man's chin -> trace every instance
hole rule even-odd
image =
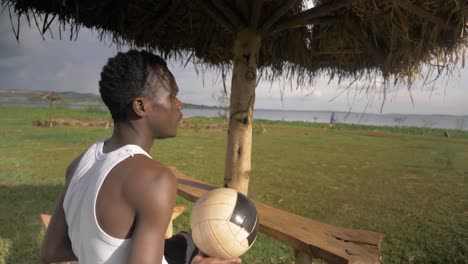
[[[163,135],[155,136],[154,139],[164,139],[173,138],[177,136],[177,132],[173,132],[175,133],[170,133]]]
[[[161,139],[172,138],[177,136],[177,131],[173,131],[175,132],[165,134],[163,135],[157,136],[156,139]]]

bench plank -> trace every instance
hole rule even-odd
[[[43,229],[47,229],[48,226],[51,218],[51,215],[45,214],[40,214],[40,217],[42,225],[45,228]]]
[[[331,263],[380,263],[380,258],[379,253],[383,238],[382,234],[370,231],[349,229],[326,224],[301,216],[284,211],[275,208],[259,202],[253,201],[256,206],[258,213],[261,232],[278,240],[290,245],[297,250],[304,252],[314,258],[319,258]],[[174,168],[171,168],[178,179],[178,195],[190,201],[194,202],[207,191],[214,189],[219,187],[208,184],[185,175]]]

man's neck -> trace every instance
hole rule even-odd
[[[131,144],[140,146],[144,150],[149,153],[151,148],[153,144],[153,139],[151,135],[144,130],[140,128],[135,124],[131,122],[114,122],[114,130],[112,136],[105,142],[104,147],[104,152],[109,152],[117,149],[123,146]]]

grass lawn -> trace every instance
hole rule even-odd
[[[385,234],[382,253],[384,263],[466,263],[468,258],[467,245],[468,189],[466,185],[468,173],[468,132],[450,130],[450,138],[444,138],[441,130],[409,128],[385,128],[344,125],[333,131],[321,129],[320,124],[261,121],[268,133],[257,133],[260,128],[258,120],[254,128],[251,178],[249,192],[250,197],[267,204],[326,223],[350,228],[371,230]],[[38,250],[43,234],[39,219],[39,213],[51,213],[56,199],[63,185],[64,171],[69,162],[97,140],[110,136],[112,129],[92,127],[32,127],[32,120],[48,118],[47,109],[0,108],[0,263],[38,263]],[[204,129],[203,122],[220,123],[224,121],[194,118],[189,121],[195,124],[195,128],[180,129],[177,138],[155,142],[151,154],[166,165],[174,166],[187,175],[218,185],[222,185],[226,138],[226,132],[223,128]],[[293,254],[290,247],[261,235],[253,247],[243,258],[244,263],[293,263]],[[93,119],[110,117],[106,114],[95,110],[77,111],[57,109],[54,117]],[[175,221],[175,230],[188,229],[188,211]],[[179,197],[177,203],[191,205]]]

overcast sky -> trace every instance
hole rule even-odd
[[[116,46],[100,42],[97,38],[97,33],[82,27],[78,39],[71,41],[66,37],[59,39],[57,25],[52,25],[53,40],[48,32],[43,40],[33,21],[30,29],[25,18],[21,19],[20,38],[20,44],[16,41],[9,18],[8,9],[0,15],[0,89],[14,89],[52,91],[73,91],[93,93],[98,93],[98,83],[100,71],[108,58],[114,56],[117,52]],[[317,80],[313,86],[301,90],[291,89],[289,85],[283,86],[280,82],[276,82],[272,85],[267,81],[260,82],[256,91],[255,109],[320,110],[345,111],[362,112],[379,113],[382,100],[377,93],[372,101],[364,94],[342,93],[343,87],[333,83],[328,84],[327,78]],[[414,101],[413,105],[409,94],[403,86],[399,91],[388,94],[382,113],[423,114],[439,114],[468,115],[468,66],[449,80],[448,85],[441,82],[431,91],[432,87],[421,88],[413,87],[412,94]],[[196,104],[215,105],[212,94],[222,92],[222,83],[216,80],[216,74],[212,72],[207,72],[204,77],[196,74],[190,62],[185,69],[175,62],[170,62],[169,67],[176,79],[180,89],[179,97],[183,102]],[[14,24],[16,28],[16,18],[13,16]],[[230,87],[230,79],[226,83]]]

